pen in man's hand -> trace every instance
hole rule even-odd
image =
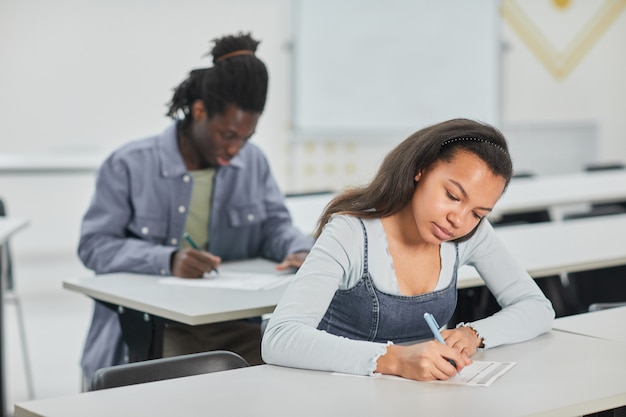
[[[192,248],[197,250],[201,250],[200,248],[186,231],[183,234],[183,238],[187,241]]]
[[[446,343],[441,334],[439,330],[439,326],[436,321],[433,315],[427,312],[428,313],[424,313],[424,317],[431,331],[436,339],[441,343],[445,345]],[[448,359],[451,365],[456,368],[456,364],[452,359]]]
[[[183,234],[183,238],[187,241],[192,248],[197,250],[201,250],[201,249],[195,242],[187,232],[184,232]],[[214,273],[218,273],[218,272],[217,268],[214,268],[211,270],[216,272]]]

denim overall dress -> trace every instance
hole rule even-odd
[[[432,339],[433,335],[423,317],[426,312],[433,314],[439,324],[446,324],[455,310],[457,298],[456,282],[459,257],[457,244],[455,266],[452,280],[446,288],[414,296],[407,296],[388,294],[377,289],[372,280],[368,271],[368,238],[364,223],[360,220],[365,240],[363,274],[355,286],[346,290],[337,290],[325,314],[316,329],[352,339],[385,343],[389,341],[400,343],[428,339]]]

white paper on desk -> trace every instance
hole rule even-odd
[[[159,283],[173,285],[222,288],[252,290],[265,290],[288,284],[295,275],[293,274],[264,274],[240,272],[221,271],[217,274],[211,274],[199,279],[190,279],[173,277],[163,278],[159,279]]]
[[[433,381],[437,383],[469,385],[478,386],[490,386],[495,380],[515,366],[517,362],[503,362],[481,361],[475,361],[461,370],[458,375],[453,377],[446,381]]]
[[[515,366],[517,362],[503,362],[481,361],[475,361],[470,365],[466,366],[458,375],[453,377],[446,381],[430,381],[434,383],[445,384],[451,384],[477,386],[490,386],[495,380]],[[376,378],[387,379],[393,379],[411,382],[418,382],[413,380],[391,375],[377,375]],[[348,376],[355,376],[360,377],[359,375],[355,375],[339,373],[333,373],[333,375]]]

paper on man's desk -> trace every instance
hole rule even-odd
[[[205,274],[205,277],[197,279],[190,279],[173,277],[161,278],[158,283],[174,285],[223,288],[253,290],[265,290],[288,284],[295,275],[295,269],[291,269],[284,271],[279,271],[275,270],[276,263],[263,259],[257,259],[229,262],[225,262],[219,266],[219,273],[215,273]]]

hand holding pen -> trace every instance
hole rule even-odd
[[[453,377],[466,366],[472,362],[470,358],[457,351],[457,350],[438,341],[426,341],[418,343],[405,345],[389,345],[385,354],[378,358],[375,372],[400,376],[405,378],[423,381],[440,380],[447,380]],[[450,359],[458,366],[450,366]]]
[[[440,328],[433,315],[428,312],[424,313],[424,318],[430,329],[437,341],[444,345],[447,345],[441,333],[440,332]],[[457,366],[454,360],[450,359],[447,359],[450,364],[456,368]]]
[[[213,271],[217,272],[217,269],[221,262],[221,258],[215,255],[201,249],[187,233],[182,236],[189,244],[191,248],[182,248],[174,252],[172,256],[171,265],[172,275],[187,278],[199,278],[203,277],[205,273]]]

